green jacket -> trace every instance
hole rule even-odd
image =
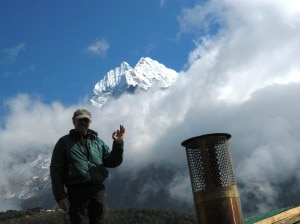
[[[52,188],[55,199],[58,202],[67,196],[64,187],[86,184],[86,185],[97,184],[102,184],[109,174],[105,167],[112,168],[119,166],[123,160],[123,155],[124,143],[114,141],[113,144],[112,150],[98,137],[96,132],[89,129],[86,136],[86,147],[84,147],[79,134],[75,129],[71,129],[69,134],[64,136],[59,139],[54,148],[51,160],[50,169],[50,174],[52,182]]]

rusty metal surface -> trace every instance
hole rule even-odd
[[[195,203],[201,203],[206,201],[224,198],[239,198],[239,195],[238,190],[236,185],[231,185],[233,186],[228,186],[217,189],[214,188],[205,190],[203,191],[194,192],[194,195]]]
[[[203,139],[205,142],[205,139],[210,138],[226,138],[227,140],[231,138],[231,135],[226,133],[215,133],[211,134],[208,134],[195,137],[188,139],[184,141],[183,141],[181,145],[186,148],[193,149],[198,149],[199,147],[199,143],[203,142]]]
[[[243,217],[241,211],[241,207],[239,198],[230,197],[228,198],[223,198],[211,200],[196,204],[196,208],[198,216],[198,222],[202,224],[242,224],[243,222]]]
[[[226,224],[243,224],[243,218],[240,201],[238,190],[236,184],[236,180],[234,172],[228,140],[231,136],[230,134],[222,133],[215,133],[192,138],[182,142],[182,146],[186,147],[186,151],[192,186],[193,195],[199,223],[204,224]]]

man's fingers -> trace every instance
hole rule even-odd
[[[125,127],[122,125],[120,125],[120,133],[123,134],[125,133]]]
[[[123,137],[125,133],[125,127],[122,125],[120,125],[120,130],[115,130],[112,135],[112,138],[115,140],[120,139],[118,140],[123,140]]]

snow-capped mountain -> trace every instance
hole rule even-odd
[[[115,67],[117,68],[111,70],[105,75],[103,79],[98,82],[95,86],[93,92],[93,97],[90,102],[95,106],[101,108],[111,97],[116,98],[120,96],[124,93],[133,93],[137,89],[147,90],[153,87],[163,88],[167,88],[177,79],[178,73],[174,70],[167,68],[162,64],[148,57],[142,57],[133,69],[127,62],[121,63],[120,67]]]
[[[178,77],[178,73],[174,70],[167,68],[162,64],[150,58],[146,57],[140,59],[133,69],[127,62],[121,63],[120,67],[111,70],[95,85],[93,98],[91,100],[92,105],[100,109],[106,103],[112,98],[116,98],[125,93],[129,93],[133,94],[138,89],[146,91],[151,88],[162,89],[170,87]],[[55,208],[57,205],[52,195],[51,182],[49,175],[49,167],[51,155],[48,153],[52,150],[44,150],[37,155],[33,150],[27,153],[25,158],[20,158],[22,167],[26,167],[28,173],[33,174],[24,176],[20,173],[15,173],[16,180],[14,179],[9,185],[13,186],[6,193],[6,200],[16,200],[19,205],[25,209],[34,207]],[[129,205],[127,200],[123,201],[119,198],[125,198],[129,196],[121,194],[117,195],[114,194],[119,200],[112,201],[110,205],[113,207],[123,207],[135,205],[149,207],[147,200],[140,202],[138,197],[132,197],[131,202]],[[110,188],[114,189],[118,192],[126,192],[126,190],[121,190],[119,183],[112,178],[109,180]],[[145,173],[141,172],[141,176],[137,174],[137,179],[127,184],[132,190],[140,177],[145,176]],[[151,178],[151,184],[162,179],[155,174],[155,178]],[[166,168],[166,172],[172,171],[174,167]],[[162,208],[168,207],[166,204],[161,204]],[[141,188],[147,182],[139,184]],[[166,203],[173,199],[167,198]],[[119,180],[122,177],[115,174]],[[152,201],[154,196],[150,197]]]

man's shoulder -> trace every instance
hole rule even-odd
[[[73,142],[72,137],[71,138],[70,134],[67,134],[63,136],[58,139],[57,144],[60,145],[67,145],[72,142]]]
[[[63,141],[71,139],[70,134],[67,134],[59,138],[59,141]]]
[[[65,135],[59,138],[56,144],[55,148],[60,151],[64,151],[70,148],[74,145],[74,141],[72,137],[68,134]]]

